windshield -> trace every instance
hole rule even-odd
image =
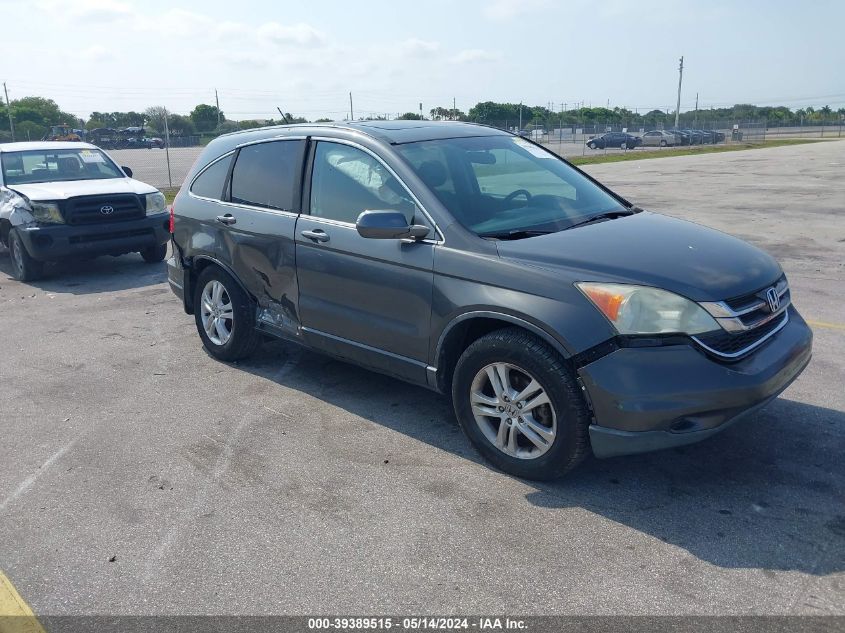
[[[97,179],[124,178],[124,174],[104,153],[95,149],[75,148],[65,149],[33,150],[13,152],[3,152],[0,156],[4,179],[6,185]]]
[[[397,150],[460,223],[479,235],[525,231],[548,232],[563,230],[597,215],[626,210],[621,203],[552,153],[521,138],[504,135],[425,141],[399,145]]]

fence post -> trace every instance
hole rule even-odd
[[[165,147],[168,175],[169,189],[173,189],[171,169],[170,159],[169,155],[170,141],[168,119],[168,114],[166,108],[164,108],[165,141]]]

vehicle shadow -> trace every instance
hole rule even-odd
[[[549,483],[527,482],[535,489],[526,495],[527,501],[540,509],[580,508],[685,550],[697,558],[723,568],[753,568],[767,570],[791,570],[820,576],[845,571],[845,474],[842,457],[845,452],[845,416],[844,412],[779,398],[743,422],[700,444],[661,452],[603,460],[589,458],[579,469],[559,481]],[[488,468],[460,431],[446,397],[279,341],[266,344],[255,358],[238,364],[240,369],[300,391],[373,422]],[[296,367],[290,371],[279,371],[292,357]]]
[[[83,295],[145,287],[167,282],[166,263],[147,264],[137,253],[116,257],[104,256],[94,259],[65,261],[48,264],[43,278],[21,284],[51,293],[64,294]],[[5,276],[12,281],[12,264],[8,249],[0,246],[0,281]]]

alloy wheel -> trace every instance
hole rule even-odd
[[[211,342],[220,346],[225,345],[231,337],[234,321],[233,306],[228,292],[221,282],[213,279],[204,286],[201,297],[201,319],[206,334]]]
[[[535,459],[546,453],[551,447],[556,437],[557,425],[555,412],[545,388],[526,370],[509,363],[493,363],[482,368],[476,375],[471,385],[469,397],[473,415],[482,433],[494,446],[507,455],[521,459]]]

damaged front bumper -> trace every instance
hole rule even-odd
[[[119,255],[132,252],[137,252],[166,243],[169,238],[168,213],[160,213],[136,220],[104,224],[71,226],[58,224],[54,225],[31,224],[17,227],[19,234],[31,257],[39,261],[50,261],[70,258],[93,257],[103,255]]]

